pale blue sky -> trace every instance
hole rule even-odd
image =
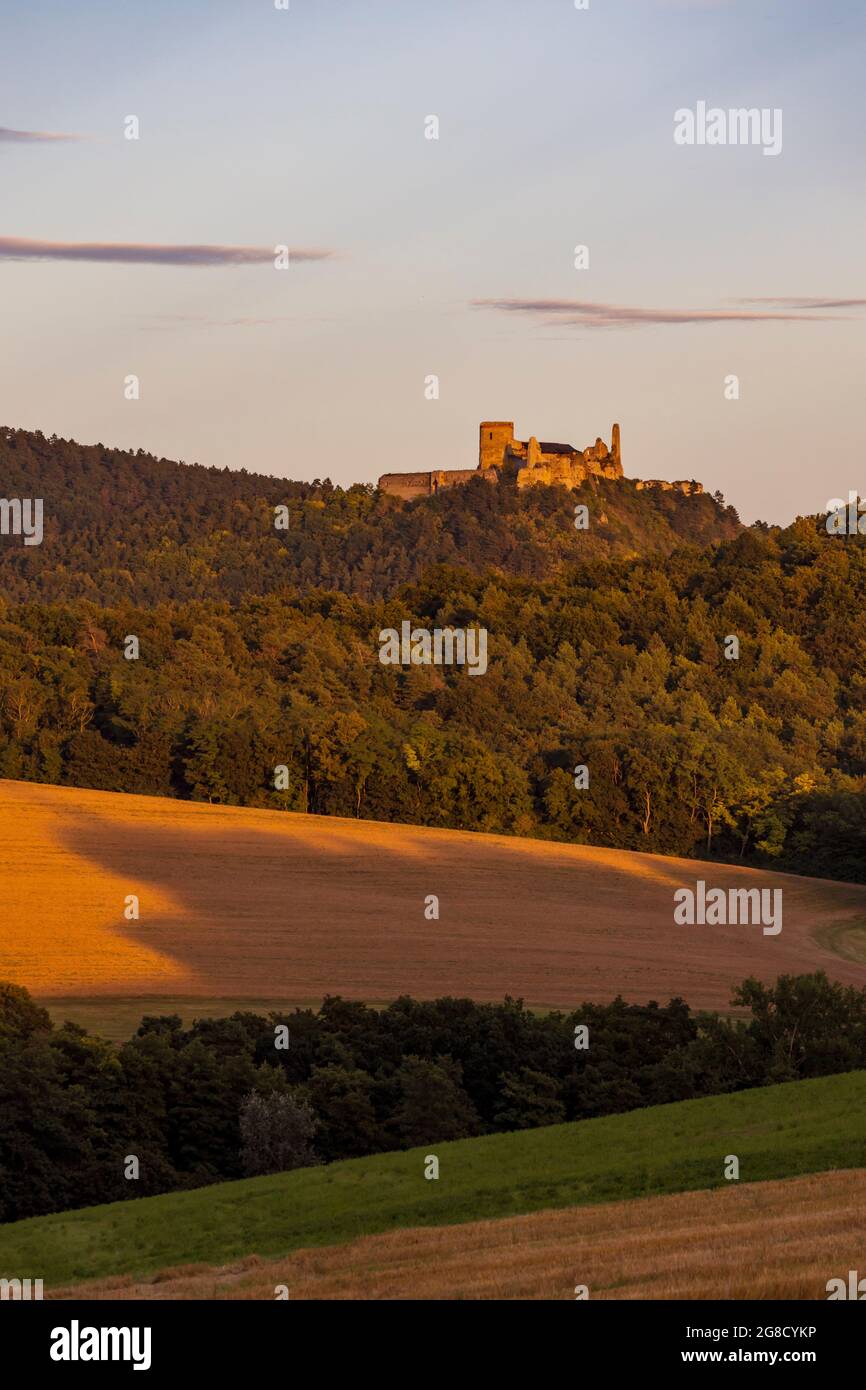
[[[474,466],[480,418],[514,418],[518,435],[588,444],[620,420],[628,476],[697,478],[724,491],[746,519],[786,520],[866,485],[864,306],[797,309],[804,300],[863,300],[866,6],[850,0],[593,0],[585,13],[566,0],[292,0],[288,14],[268,0],[0,0],[4,69],[0,129],[89,136],[79,142],[0,136],[1,236],[62,244],[61,259],[0,259],[0,422],[207,463],[350,484],[400,469]],[[334,253],[278,274],[270,263],[201,267],[66,260],[77,242],[313,248]],[[783,109],[783,152],[775,159],[752,147],[680,148],[673,143],[673,111],[697,103]],[[608,324],[608,311],[530,311],[538,300],[655,310],[684,321]],[[755,318],[691,322],[690,313],[741,311]],[[126,374],[141,377],[141,400],[123,400]],[[573,269],[575,244],[590,246],[590,270]],[[723,399],[726,374],[740,376],[741,400]],[[140,117],[141,140],[123,140],[123,119]],[[424,377],[439,375],[441,399],[425,401]],[[424,118],[439,117],[440,140],[424,140]],[[518,302],[518,310],[476,306],[478,300]]]

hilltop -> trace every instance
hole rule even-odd
[[[0,537],[0,593],[12,602],[57,602],[83,597],[108,605],[123,602],[149,605],[164,600],[220,599],[235,603],[245,596],[322,586],[369,599],[390,595],[437,563],[444,563],[538,579],[557,574],[578,561],[670,552],[683,545],[706,546],[733,537],[742,529],[735,512],[709,496],[642,489],[637,483],[615,478],[592,478],[573,492],[561,486],[520,490],[514,478],[490,489],[480,478],[406,506],[369,485],[336,488],[327,480],[302,484],[246,471],[202,467],[162,458],[0,427],[0,495],[42,499],[44,506],[44,541],[39,546],[24,546],[18,537]],[[573,509],[579,500],[590,506],[590,529],[576,530]],[[289,507],[288,529],[276,530],[274,507]]]

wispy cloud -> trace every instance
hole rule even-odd
[[[207,329],[214,328],[256,327],[273,325],[294,321],[290,316],[216,318],[199,315],[167,315],[151,315],[151,321],[141,324],[142,331],[168,331],[173,328],[188,327]]]
[[[864,301],[759,300],[736,301],[740,303],[767,304],[762,309],[684,309],[648,308],[599,302],[547,299],[509,299],[482,299],[471,301],[472,307],[491,309],[500,312],[534,317],[547,325],[599,329],[617,327],[674,326],[736,322],[756,323],[785,321],[792,322],[816,322],[835,315],[819,314],[816,310],[852,306]]]
[[[747,298],[734,301],[743,304],[758,304],[773,305],[793,310],[832,310],[866,306],[866,298],[804,297],[789,297],[779,298],[761,297],[759,298]]]
[[[0,127],[0,143],[38,143],[73,142],[87,140],[88,136],[76,133],[66,133],[47,131],[31,131]]]
[[[162,265],[185,267],[209,267],[274,263],[275,247],[137,243],[59,242],[20,238],[0,237],[0,260],[33,261],[49,260]],[[336,255],[332,250],[317,248],[289,248],[289,262],[321,261]]]

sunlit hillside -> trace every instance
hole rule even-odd
[[[3,781],[0,785],[0,865],[4,884],[0,978],[24,985],[38,996],[180,996],[310,1001],[335,993],[376,1002],[407,993],[420,998],[457,994],[490,1001],[509,993],[534,1005],[570,1006],[583,1001],[683,997],[693,1007],[726,1008],[733,984],[752,974],[764,979],[821,969],[843,982],[866,984],[863,950],[866,887],[621,851],[460,832],[193,803]],[[700,878],[715,886],[782,886],[784,914],[781,934],[764,935],[760,926],[681,926],[673,920],[673,891]],[[428,900],[438,897],[438,919]]]

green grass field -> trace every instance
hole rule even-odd
[[[724,1186],[724,1156],[737,1154],[743,1183],[866,1165],[866,1072],[861,1072],[679,1103],[576,1123],[432,1146],[277,1175],[27,1220],[0,1228],[0,1277],[40,1277],[53,1286],[108,1275],[150,1272],[187,1263],[218,1263],[246,1255],[274,1256],[303,1247],[337,1244],[362,1235],[408,1226],[439,1225],[619,1199]],[[425,1153],[434,1152],[440,1160],[440,1180],[424,1180]]]

